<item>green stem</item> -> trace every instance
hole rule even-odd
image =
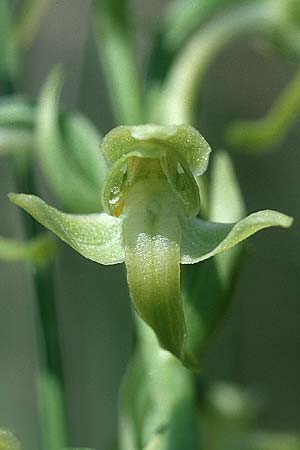
[[[121,412],[120,416],[121,422],[121,450],[192,450],[199,449],[199,438],[197,422],[196,399],[193,374],[183,366],[174,356],[160,348],[153,332],[145,323],[137,317],[138,345],[134,361],[126,377],[121,394]]]
[[[195,107],[199,87],[210,64],[222,48],[231,40],[236,36],[242,33],[265,30],[272,26],[277,19],[276,10],[270,1],[251,4],[246,4],[232,10],[210,22],[208,25],[195,34],[178,56],[174,63],[166,80],[163,90],[163,96],[161,116],[162,122],[166,124],[170,124],[193,123]]]
[[[32,264],[32,275],[36,298],[36,304],[39,323],[37,327],[40,364],[40,369],[38,387],[39,410],[41,426],[41,445],[44,450],[57,450],[66,446],[68,442],[65,396],[65,388],[61,348],[59,336],[59,330],[55,300],[54,280],[53,265],[40,266]],[[36,191],[33,174],[29,163],[26,168],[15,165],[14,170],[18,189],[22,192],[28,192],[35,193]],[[29,239],[36,237],[40,232],[40,225],[29,216],[22,213],[22,220],[26,238]]]
[[[96,24],[97,43],[99,51],[99,55],[109,91],[114,112],[117,123],[125,125],[131,125],[143,122],[143,114],[141,88],[141,84],[137,66],[136,55],[130,30],[131,24],[129,20],[129,13],[125,2],[120,3],[116,0],[98,0],[96,6]]]
[[[37,264],[32,264],[32,274],[36,297],[36,306],[39,318],[37,326],[40,364],[40,370],[38,384],[38,395],[41,430],[41,445],[44,450],[57,450],[67,445],[66,409],[64,395],[64,381],[60,343],[54,292],[53,265],[41,266]],[[0,66],[0,88],[4,95],[13,95],[16,89],[15,85],[16,79],[16,57],[15,52],[16,46],[12,44],[11,31],[13,25],[10,15],[10,10],[6,1],[0,1],[0,22],[3,26],[0,30],[3,35],[0,44],[4,54],[4,64]],[[36,193],[31,161],[25,156],[25,152],[20,152],[16,157],[12,157],[12,166],[18,190],[22,192]],[[34,238],[39,235],[40,229],[39,225],[27,215],[22,213],[23,228],[27,239]]]
[[[257,120],[242,120],[234,122],[227,131],[227,138],[229,142],[233,147],[238,148],[244,151],[250,151],[254,153],[270,149],[281,144],[289,130],[291,126],[294,122],[297,114],[300,110],[300,71],[298,70],[294,76],[274,103],[271,109],[265,117]]]
[[[25,0],[21,6],[21,10],[15,22],[13,32],[12,38],[17,47],[25,49],[29,48],[33,41],[38,31],[40,25],[43,18],[46,14],[52,0]]]
[[[14,92],[14,83],[16,75],[16,69],[18,61],[18,57],[15,46],[13,42],[11,37],[12,19],[12,12],[10,2],[7,0],[1,0],[0,5],[0,76],[0,91],[8,95]]]

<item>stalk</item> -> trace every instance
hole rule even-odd
[[[62,364],[62,358],[55,300],[53,264],[49,264],[41,266],[33,264],[31,268],[32,279],[34,284],[37,316],[37,330],[39,362],[38,401],[41,432],[41,449],[46,450],[57,450],[66,446],[68,442],[67,434],[64,375]],[[18,191],[36,193],[36,188],[30,160],[26,160],[19,154],[12,158],[12,170],[14,174]],[[0,79],[2,83],[2,95],[14,95],[16,91],[16,73],[14,69],[18,66],[19,49],[14,46],[12,48],[4,42],[8,54],[13,50],[13,65],[8,57],[7,63],[0,68]],[[35,238],[39,233],[40,226],[30,217],[22,212],[22,220],[24,232],[27,239]],[[6,24],[8,29],[3,31],[10,43],[12,23],[10,16],[10,10],[6,2],[1,3],[0,9],[2,12],[0,21],[6,19],[5,12],[7,16]]]
[[[160,348],[153,331],[136,315],[137,334],[138,340],[135,354],[126,374],[122,386],[120,400],[120,450],[191,450],[200,449],[200,438],[197,421],[196,396],[193,374],[180,363],[174,356]]]
[[[31,272],[35,293],[37,317],[37,336],[40,367],[38,385],[38,396],[39,412],[41,432],[40,437],[42,450],[57,450],[64,447],[68,444],[68,437],[66,413],[65,388],[65,384],[62,360],[62,353],[59,336],[59,328],[55,300],[54,275],[54,267],[53,263],[48,263],[47,265],[39,266],[32,263]],[[17,164],[13,165],[17,187],[20,192],[28,192],[35,193],[36,191],[32,169],[29,164],[22,171]],[[24,232],[27,239],[35,238],[39,233],[40,225],[29,216],[22,212],[22,220]]]
[[[99,56],[109,92],[115,117],[118,124],[127,125],[135,125],[143,122],[143,111],[142,104],[141,83],[137,65],[136,54],[133,41],[133,37],[130,31],[131,25],[129,18],[129,13],[126,2],[121,2],[117,0],[98,0],[96,4],[96,17],[95,26],[98,49]]]
[[[242,33],[268,30],[277,20],[276,10],[272,1],[251,4],[247,4],[237,7],[218,17],[202,28],[194,35],[176,59],[166,80],[163,90],[163,95],[164,101],[162,102],[161,121],[165,124],[171,124],[194,123],[195,106],[197,101],[197,93],[209,66],[222,48],[230,42],[233,38]]]

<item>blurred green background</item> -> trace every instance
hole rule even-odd
[[[233,300],[223,325],[212,339],[206,353],[205,373],[212,379],[227,380],[251,387],[263,404],[257,425],[279,430],[300,429],[300,241],[299,237],[300,139],[298,119],[283,145],[274,152],[258,156],[232,153],[238,177],[249,212],[270,208],[289,214],[296,219],[294,227],[286,231],[271,229],[252,238],[247,249]],[[124,270],[122,266],[103,267],[82,258],[60,242],[61,251],[56,266],[56,281],[60,328],[64,351],[72,445],[110,449],[117,439],[117,400],[118,388],[133,346],[133,327]],[[104,133],[114,125],[105,86],[98,61],[92,27],[92,0],[63,0],[53,2],[31,49],[27,53],[18,91],[36,97],[50,70],[58,63],[63,63],[66,76],[62,99],[67,108],[81,110]],[[296,66],[268,48],[253,35],[236,40],[221,53],[206,76],[201,94],[201,107],[197,126],[214,149],[224,147],[224,129],[231,119],[263,116],[294,73]],[[38,449],[35,382],[37,351],[34,330],[35,314],[29,268],[21,264],[0,262],[0,426],[10,428],[23,442],[25,450]],[[7,192],[16,190],[8,162],[3,157],[0,162],[0,234],[9,237],[22,236],[19,212],[7,199]],[[134,4],[137,14],[137,42],[141,63],[149,51],[149,36],[165,3],[161,0],[135,0]],[[40,180],[43,197],[55,203]]]

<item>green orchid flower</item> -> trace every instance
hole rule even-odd
[[[194,264],[212,257],[229,249],[258,231],[271,226],[289,227],[293,219],[283,214],[269,210],[254,213],[236,223],[216,223],[205,221],[199,217],[200,201],[199,177],[204,173],[208,166],[210,147],[198,131],[188,125],[163,127],[156,125],[143,125],[129,127],[121,126],[114,129],[105,136],[100,147],[108,167],[108,173],[102,191],[102,204],[104,212],[96,214],[77,215],[60,212],[34,195],[10,194],[11,201],[22,208],[86,258],[105,265],[125,262],[130,293],[135,310],[154,331],[162,348],[170,352],[182,361],[184,365],[195,368],[197,364],[195,356],[189,353],[186,347],[187,328],[180,286],[180,264]]]

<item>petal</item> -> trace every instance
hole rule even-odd
[[[145,199],[148,192],[133,188],[127,199],[127,207],[123,227],[123,234],[128,283],[133,304],[137,312],[141,317],[154,331],[162,347],[169,351],[182,360],[186,359],[183,351],[186,332],[185,320],[182,306],[180,290],[180,226],[175,212],[172,212],[172,206],[165,211],[162,206],[167,204],[162,194],[157,201],[156,191],[152,193]],[[155,183],[153,190],[159,184]]]
[[[200,219],[182,220],[182,237],[181,264],[192,264],[207,259],[232,247],[258,231],[273,226],[280,226],[286,228],[291,226],[293,219],[283,214],[270,210],[265,210],[250,215],[244,219],[236,223],[230,224],[207,222]]]
[[[180,250],[179,246],[180,232],[179,224],[171,220],[157,216],[155,220],[155,230],[138,214],[134,217],[124,220],[123,232],[125,247],[125,259],[129,289],[134,306],[137,312],[145,322],[153,328],[162,347],[171,352],[181,359],[185,333],[185,326],[184,315],[181,303],[180,286]]]
[[[153,149],[143,148],[137,149],[124,155],[114,163],[109,172],[104,184],[102,192],[102,203],[104,211],[112,215],[118,215],[122,208],[125,196],[131,186],[135,183],[138,176],[135,172],[138,165],[136,163],[138,159],[159,159],[162,169],[175,196],[184,209],[187,215],[192,217],[198,214],[200,201],[198,188],[195,179],[184,161],[173,158],[162,149]],[[151,168],[151,161],[149,165]]]
[[[9,194],[9,198],[13,203],[22,208],[31,215],[39,222],[50,230],[79,253],[89,259],[96,262],[106,265],[120,263],[124,261],[124,252],[122,242],[122,220],[117,218],[112,217],[104,213],[97,214],[77,215],[63,213],[48,205],[39,198],[33,195],[19,194]]]
[[[109,167],[124,155],[138,148],[145,147],[156,149],[168,149],[172,152],[179,154],[187,162],[192,173],[196,176],[203,174],[207,168],[210,152],[210,148],[208,144],[201,134],[195,129],[189,125],[171,126],[163,126],[149,124],[137,126],[120,126],[115,128],[104,137],[101,146],[102,153]]]

